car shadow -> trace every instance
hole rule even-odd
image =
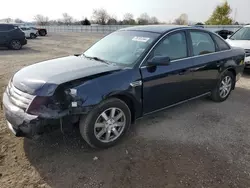
[[[104,150],[91,149],[82,139],[78,129],[76,127],[71,133],[63,134],[59,131],[43,136],[36,140],[24,139],[24,148],[25,154],[30,163],[40,175],[42,183],[48,184],[51,188],[70,187],[115,187],[119,188],[126,187],[182,187],[186,186],[191,187],[246,187],[250,186],[249,176],[244,172],[246,167],[238,167],[237,162],[237,154],[241,161],[242,159],[245,144],[233,146],[227,151],[225,145],[222,152],[215,143],[221,143],[216,141],[221,139],[221,135],[217,136],[213,134],[210,140],[209,136],[205,136],[198,131],[201,129],[206,133],[217,132],[217,128],[210,125],[222,121],[223,117],[215,113],[211,108],[220,108],[221,104],[226,110],[230,106],[233,111],[240,113],[237,109],[244,105],[250,104],[250,90],[238,88],[230,97],[230,102],[218,103],[214,103],[206,98],[198,99],[146,117],[137,121],[132,127],[125,139],[117,145],[111,148]],[[186,119],[186,115],[191,113],[190,118],[198,119],[204,124],[190,125],[195,132],[188,130],[185,123]],[[169,139],[167,134],[161,138],[163,132],[162,127],[168,127]],[[202,111],[201,108],[206,113],[201,116],[195,116],[196,111]],[[183,123],[177,123],[175,126],[167,125],[177,121]],[[231,152],[236,153],[232,161],[231,157]],[[200,142],[204,137],[208,137],[204,142]],[[243,117],[249,113],[244,111]],[[223,125],[228,128],[226,121]],[[198,141],[194,141],[194,136]],[[243,129],[238,131],[242,133]],[[222,129],[227,131],[227,128]]]

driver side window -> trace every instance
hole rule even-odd
[[[152,53],[151,57],[160,56],[166,56],[170,58],[170,60],[175,60],[187,57],[187,46],[186,37],[184,32],[179,32],[170,35],[163,39],[157,47],[153,50],[153,55]]]

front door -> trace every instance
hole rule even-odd
[[[159,66],[148,66],[146,62],[141,68],[142,79],[143,83],[143,104],[144,114],[146,114],[174,104],[188,99],[194,97],[193,86],[192,87],[193,78],[192,69],[193,63],[191,58],[188,58],[189,54],[186,33],[183,31],[179,31],[166,36],[151,52],[148,58],[148,60],[155,56],[168,56],[171,60],[169,65]]]

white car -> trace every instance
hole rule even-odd
[[[20,26],[22,27],[19,26],[24,33],[25,33],[25,37],[28,38],[34,39],[35,38],[38,36],[38,31],[32,28],[28,27]]]
[[[245,66],[246,68],[250,68],[250,25],[243,27],[237,31],[231,36],[230,35],[226,41],[232,46],[235,47],[240,47],[245,49],[246,55],[245,62]]]

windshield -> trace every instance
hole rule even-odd
[[[230,38],[230,39],[235,40],[250,40],[250,27],[244,27],[235,32],[235,34],[233,34]]]
[[[119,31],[111,34],[105,37],[96,43],[86,51],[85,50],[84,55],[87,57],[93,58],[93,57],[101,59],[105,61],[126,66],[130,66],[133,65],[150,46],[156,39],[160,34],[147,32],[135,31]]]

